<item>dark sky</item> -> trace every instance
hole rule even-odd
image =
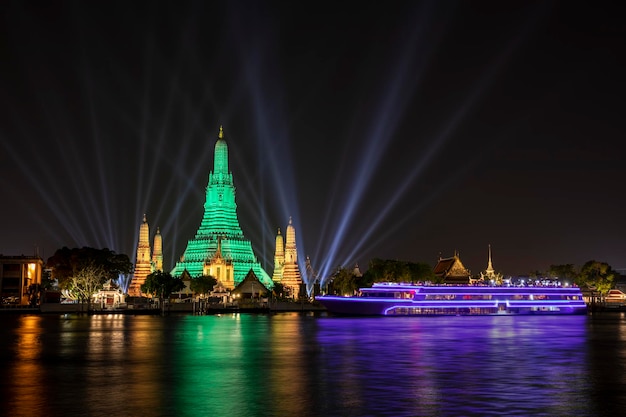
[[[106,247],[134,258],[142,214],[147,213],[152,235],[159,225],[163,236],[166,267],[172,267],[199,226],[218,127],[224,126],[237,193],[239,221],[266,270],[272,274],[275,231],[293,217],[301,262],[306,255],[323,275],[335,267],[359,264],[364,271],[373,257],[430,263],[459,251],[464,264],[475,274],[486,268],[488,244],[492,246],[494,267],[506,275],[523,274],[565,262],[580,265],[593,258],[626,269],[626,105],[626,22],[623,9],[595,2],[363,1],[348,5],[335,2],[115,2],[1,2],[0,47],[0,254],[32,254],[36,249],[45,259],[61,247]]]

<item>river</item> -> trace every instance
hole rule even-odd
[[[4,315],[0,317],[0,380],[2,396],[1,415],[10,416],[360,416],[614,416],[626,409],[626,316],[618,312],[579,316],[384,317],[370,318],[345,318],[299,313],[267,314],[139,316],[123,315]]]

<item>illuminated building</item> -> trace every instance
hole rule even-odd
[[[286,231],[286,240],[284,248],[282,246],[283,240],[279,229],[276,239],[275,264],[275,269],[273,275],[274,281],[281,283],[287,294],[294,297],[299,295],[301,286],[303,282],[297,261],[297,253],[295,233],[295,229],[290,218]]]
[[[42,281],[43,259],[38,256],[4,256],[0,255],[0,293],[3,304],[29,304],[29,286],[33,284],[41,284]]]
[[[231,296],[236,299],[255,299],[267,296],[269,289],[262,284],[259,280],[253,270],[250,270],[246,276],[237,285],[231,292]]]
[[[443,278],[444,282],[450,284],[466,284],[470,282],[471,272],[465,268],[460,259],[458,252],[455,251],[454,256],[447,258],[439,258],[438,262],[433,271],[437,277]]]
[[[102,309],[113,309],[118,308],[125,303],[125,295],[119,286],[112,280],[108,280],[103,286],[97,293],[93,295],[94,301],[93,299],[94,305],[98,306]]]
[[[255,255],[250,241],[246,239],[239,224],[236,211],[235,190],[232,174],[229,170],[228,161],[228,146],[221,126],[214,152],[214,169],[209,174],[204,207],[204,214],[199,227],[194,238],[188,241],[186,249],[172,271],[172,276],[179,276],[186,270],[193,277],[202,275],[207,269],[211,269],[213,260],[219,259],[231,262],[233,267],[233,283],[236,287],[246,276],[251,269],[260,282],[266,287],[271,289],[273,285],[271,278],[262,268]],[[218,250],[218,245],[220,254],[219,258],[214,257]]]
[[[142,225],[140,227],[135,266],[132,280],[128,291],[130,296],[141,296],[140,286],[145,283],[147,276],[153,272],[163,270],[162,236],[158,227],[154,240],[154,251],[151,256],[151,250],[149,240],[149,227],[146,216],[144,213]]]

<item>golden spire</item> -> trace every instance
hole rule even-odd
[[[219,139],[223,139],[223,129],[222,125],[220,125],[218,137]]]
[[[491,250],[490,243],[488,246],[488,263],[487,270],[485,270],[489,273],[493,273],[494,269],[492,265],[492,261]]]

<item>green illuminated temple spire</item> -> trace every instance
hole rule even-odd
[[[208,275],[216,253],[221,250],[221,258],[233,263],[233,277],[223,277],[230,282],[234,277],[234,286],[238,285],[246,276],[251,269],[260,281],[270,290],[273,286],[273,282],[267,273],[263,270],[254,253],[250,241],[245,238],[237,218],[235,196],[235,188],[232,175],[228,168],[228,146],[225,139],[221,125],[214,153],[214,169],[209,175],[203,218],[194,239],[188,241],[187,247],[183,255],[172,271],[172,275],[179,276],[186,270],[192,276]]]

